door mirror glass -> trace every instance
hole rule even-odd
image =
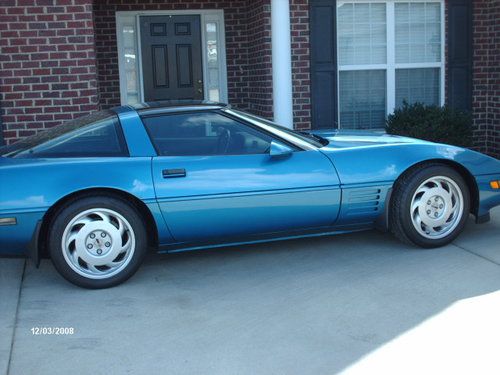
[[[275,141],[272,141],[270,145],[270,150],[269,152],[271,157],[284,157],[292,154],[293,150],[289,147]]]

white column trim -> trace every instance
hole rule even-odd
[[[396,63],[395,54],[395,9],[394,2],[387,2],[386,9],[386,36],[387,64],[386,77],[387,81],[386,94],[386,113],[389,114],[393,113],[396,106],[396,72],[395,68]]]
[[[293,129],[293,110],[292,87],[291,54],[290,13],[289,0],[271,0],[271,16],[272,48],[272,61],[273,95],[274,120],[279,124]]]

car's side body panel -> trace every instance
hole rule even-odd
[[[0,255],[8,255],[12,256],[27,255],[28,250],[28,246],[32,237],[38,222],[41,221],[46,211],[44,210],[33,210],[8,212],[0,211],[0,218],[15,218],[17,224],[13,225],[0,225]]]
[[[369,226],[374,226],[376,221],[384,214],[388,194],[393,184],[386,182],[374,182],[376,183],[344,185],[342,187],[342,197],[341,208],[338,220],[336,224],[336,228],[341,228],[346,226],[359,225],[363,224]]]
[[[419,141],[412,143],[402,143],[396,142],[392,143],[340,148],[326,147],[321,150],[329,156],[336,167],[342,183],[348,185],[352,184],[385,181],[394,181],[404,171],[413,165],[426,160],[448,160],[453,161],[463,166],[474,176],[499,173],[500,162],[487,156],[473,151],[451,146]]]
[[[48,209],[61,199],[75,192],[95,188],[113,189],[129,193],[146,203],[150,208],[159,230],[159,238],[163,241],[171,241],[171,237],[158,209],[151,174],[151,157],[142,157],[130,158],[126,157],[108,158],[65,159],[15,159],[1,158],[0,163],[0,181],[7,181],[0,185],[0,218],[16,217],[17,225],[8,225],[0,226],[0,251],[12,254],[21,254],[25,252],[38,220],[40,220]]]
[[[297,151],[283,158],[274,158],[266,154],[222,156],[186,156],[153,158],[153,178],[160,206],[174,238],[179,242],[190,242],[199,240],[218,239],[222,242],[227,237],[331,226],[336,220],[340,205],[340,185],[335,169],[327,157],[319,151]],[[186,175],[180,178],[164,178],[163,171],[168,169],[183,169]]]
[[[478,187],[479,197],[478,217],[488,217],[490,210],[494,207],[500,205],[500,194],[498,190],[493,190],[490,185],[490,181],[500,181],[500,171],[494,174],[474,176]]]
[[[333,162],[337,170],[344,194],[347,188],[355,188],[367,185],[380,189],[383,197],[384,187],[390,187],[402,173],[416,164],[427,161],[440,161],[456,163],[467,170],[475,181],[479,195],[479,205],[476,214],[480,217],[487,214],[491,208],[500,204],[500,193],[490,188],[489,181],[500,179],[500,161],[474,151],[453,146],[428,142],[401,137],[396,137],[387,135],[357,136],[351,134],[347,136],[330,134],[328,137],[331,141],[330,145],[321,149]],[[342,205],[343,209],[347,209],[346,205],[350,205],[349,200],[343,199]],[[339,223],[345,218],[341,212]]]
[[[126,140],[129,153],[131,157],[152,156],[156,156],[156,152],[150,140],[139,116],[137,112],[130,107],[126,106],[124,107],[120,107],[115,110],[119,118],[122,129]]]

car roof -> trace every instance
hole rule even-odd
[[[144,102],[131,105],[134,109],[139,110],[150,108],[169,108],[173,107],[198,106],[213,106],[222,107],[228,105],[224,103],[210,101],[206,100],[191,100],[185,99],[187,100],[168,100],[156,101]]]
[[[202,100],[168,100],[164,101],[155,101],[139,103],[119,108],[123,109],[136,110],[141,116],[146,115],[151,115],[172,112],[197,111],[197,110],[220,109],[228,106],[227,104]]]
[[[144,102],[131,105],[127,105],[111,108],[111,110],[117,113],[137,112],[140,116],[161,114],[175,112],[182,112],[202,110],[210,110],[226,108],[230,108],[230,104],[200,100],[166,100],[164,101],[158,101]]]

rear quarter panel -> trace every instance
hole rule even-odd
[[[81,190],[93,188],[110,188],[125,191],[137,197],[146,203],[152,209],[158,211],[151,176],[151,157],[121,158],[101,158],[63,159],[0,159],[0,217],[16,217],[17,225],[0,226],[0,254],[21,254],[25,252],[37,223],[51,206],[64,197],[70,194]]]

